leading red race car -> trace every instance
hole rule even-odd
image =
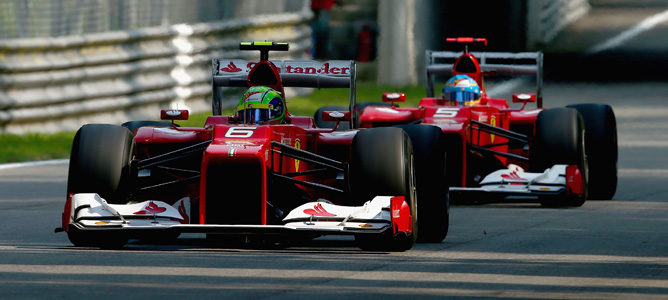
[[[543,55],[539,52],[510,53],[468,52],[469,44],[487,44],[486,38],[448,38],[448,42],[465,43],[464,52],[427,52],[427,98],[422,98],[417,108],[399,108],[394,103],[405,101],[405,95],[398,93],[383,94],[383,103],[360,103],[356,108],[360,113],[357,122],[361,128],[374,128],[388,126],[404,127],[414,144],[418,174],[429,178],[418,178],[418,194],[427,192],[421,185],[449,184],[449,194],[453,202],[538,202],[550,206],[581,206],[587,198],[600,199],[611,199],[615,192],[617,181],[617,137],[615,116],[611,106],[600,104],[578,104],[560,108],[544,109],[542,105],[542,77]],[[511,102],[524,104],[518,109],[510,108],[506,100],[493,98],[485,93],[484,77],[501,74],[508,75],[535,75],[537,80],[537,94],[514,94]],[[434,76],[440,74],[453,75],[444,89],[448,96],[434,97]],[[418,124],[432,129],[431,135],[425,135],[425,130],[417,132],[416,127],[398,124]],[[537,109],[527,109],[527,103],[537,102]],[[430,143],[415,143],[429,137]],[[329,126],[326,122],[320,122],[321,127]],[[325,107],[332,111],[336,107]]]
[[[162,110],[162,119],[172,121],[133,121],[122,125],[96,124],[84,125],[75,135],[70,161],[66,202],[59,231],[66,231],[71,242],[77,246],[116,247],[124,245],[131,238],[172,238],[184,232],[206,232],[207,237],[265,242],[288,241],[332,234],[353,234],[363,249],[403,250],[411,248],[418,236],[418,214],[412,144],[402,129],[395,128],[337,131],[315,127],[313,118],[290,115],[285,105],[284,86],[351,89],[351,106],[355,101],[355,63],[351,61],[269,61],[267,52],[288,49],[288,43],[257,42],[240,44],[240,50],[260,50],[260,61],[213,59],[213,114],[202,128],[183,128],[175,125],[174,120],[188,119],[187,110]],[[223,86],[248,87],[233,116],[222,116],[220,91]],[[447,232],[448,211],[444,209],[439,213],[441,241]],[[335,121],[350,120],[350,115],[331,112],[324,117]]]

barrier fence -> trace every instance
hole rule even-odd
[[[93,122],[121,123],[131,119],[156,119],[160,108],[170,107],[189,108],[195,111],[210,111],[211,77],[211,58],[218,57],[256,59],[257,53],[240,53],[237,44],[242,40],[278,40],[290,42],[290,52],[275,54],[276,59],[303,58],[310,45],[310,28],[308,23],[312,16],[306,0],[290,4],[300,9],[293,12],[254,15],[215,22],[173,25],[55,37],[1,39],[0,44],[0,132],[34,132],[74,130],[84,123]],[[226,90],[227,96],[234,100],[239,94]]]

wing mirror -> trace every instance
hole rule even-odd
[[[383,93],[382,98],[382,102],[388,102],[392,103],[399,102],[405,102],[406,100],[406,95],[403,93],[398,93],[395,92],[391,93]]]
[[[527,103],[532,102],[530,103],[536,102],[536,95],[534,94],[513,94],[512,97],[512,102],[515,103]]]
[[[393,92],[391,93],[383,93],[382,98],[382,102],[388,102],[392,103],[392,107],[395,107],[395,103],[400,102],[404,102],[406,101],[406,97],[405,93],[401,93]]]
[[[350,112],[348,111],[323,111],[322,114],[322,120],[325,121],[341,121],[341,120],[345,121],[349,121],[351,118]]]
[[[189,116],[189,112],[190,111],[186,110],[162,109],[164,110],[161,110],[161,117],[160,115],[161,120],[171,120],[172,122],[172,127],[176,127],[174,125],[174,121],[177,120],[188,120]]]
[[[340,122],[343,121],[350,121],[351,119],[351,115],[350,111],[323,111],[322,114],[322,120],[325,121],[332,121],[336,122],[335,127],[334,125],[333,131],[335,131],[338,127]]]

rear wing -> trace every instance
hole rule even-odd
[[[354,61],[340,60],[335,60],[322,62],[307,60],[270,60],[278,69],[284,87],[339,88],[349,88],[354,87],[355,67]],[[250,71],[256,63],[238,59],[213,59],[213,82],[215,86],[224,87],[247,87],[246,80]]]
[[[536,75],[536,86],[537,90],[536,94],[538,101],[538,107],[542,107],[543,52],[521,52],[517,53],[499,52],[469,52],[478,59],[481,71],[489,74],[506,75]],[[436,51],[426,50],[427,94],[428,97],[434,97],[434,81],[435,75],[452,75],[454,63],[462,54],[462,52],[440,51]]]
[[[283,87],[324,88],[350,88],[350,108],[355,107],[356,97],[356,61],[342,60],[319,61],[305,60],[270,60],[278,69]],[[213,73],[212,79],[214,115],[222,112],[222,104],[221,93],[218,92],[220,87],[248,87],[248,75],[257,62],[240,59],[217,59],[212,59]],[[354,109],[351,109],[351,122],[357,118]]]

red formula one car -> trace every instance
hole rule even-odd
[[[291,115],[285,106],[284,87],[350,88],[352,104],[355,94],[355,63],[351,61],[268,61],[268,51],[288,50],[288,43],[257,42],[241,43],[240,50],[259,50],[262,56],[258,62],[224,59],[213,59],[213,114],[202,128],[185,128],[174,125],[174,120],[188,119],[187,110],[162,110],[162,119],[172,121],[134,121],[122,125],[94,124],[84,125],[76,134],[71,153],[66,202],[59,231],[66,231],[71,242],[77,246],[118,247],[135,238],[173,238],[184,232],[206,233],[213,240],[252,242],[270,242],[309,239],[324,235],[353,235],[363,249],[402,250],[411,248],[417,237],[417,215],[412,145],[408,136],[399,128],[338,131],[316,128],[312,118]],[[225,85],[248,88],[233,116],[222,116],[220,91]],[[330,120],[351,120],[348,114],[331,113],[324,117]]]
[[[544,109],[542,105],[542,53],[477,53],[468,51],[468,44],[486,44],[487,40],[476,38],[452,38],[447,41],[467,44],[463,52],[427,52],[427,98],[423,98],[417,108],[399,108],[394,103],[405,101],[405,95],[398,93],[385,93],[382,100],[390,103],[366,103],[357,107],[360,112],[357,122],[361,128],[374,128],[388,126],[404,127],[413,141],[418,175],[426,175],[430,179],[418,178],[418,194],[431,191],[422,189],[420,184],[441,184],[450,186],[449,193],[452,202],[537,202],[551,206],[581,206],[587,198],[609,199],[615,194],[617,179],[617,137],[615,116],[610,106],[598,104],[579,104],[561,108]],[[513,94],[513,103],[523,103],[520,109],[511,109],[506,100],[493,98],[485,93],[484,77],[496,75],[532,75],[537,77],[537,94]],[[446,84],[447,96],[434,97],[434,76],[440,74],[454,75]],[[425,138],[424,132],[415,132],[416,127],[397,124],[417,124],[432,129],[430,143],[415,142]],[[527,109],[527,103],[537,102],[537,109]],[[324,121],[320,126],[328,126]]]

